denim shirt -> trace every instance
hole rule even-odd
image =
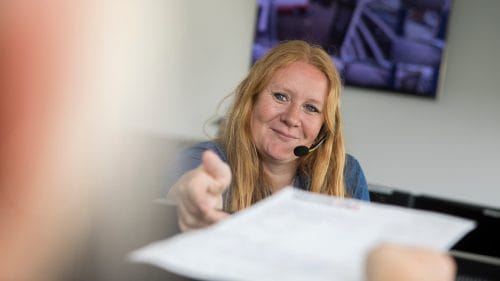
[[[184,173],[197,167],[201,164],[202,160],[201,160],[203,152],[209,149],[213,151],[225,162],[227,162],[227,158],[225,153],[217,143],[210,141],[202,142],[183,150],[179,157],[179,161],[176,161],[177,165],[174,169],[173,174],[173,178],[177,179]],[[369,201],[370,200],[369,195],[368,186],[362,169],[358,161],[352,156],[346,153],[346,159],[344,173],[344,181],[347,194],[354,199]],[[309,178],[301,173],[298,173],[295,178],[293,184],[294,187],[304,190],[309,190],[310,186],[310,178]]]

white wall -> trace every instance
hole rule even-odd
[[[144,0],[150,3],[146,10],[150,13],[145,17],[150,26],[150,35],[142,38],[146,43],[143,48],[151,53],[153,58],[146,67],[153,76],[145,86],[144,96],[137,99],[133,105],[135,114],[130,115],[132,124],[139,128],[165,135],[187,138],[206,138],[202,124],[215,114],[219,102],[233,91],[239,81],[243,79],[250,66],[250,57],[256,7],[256,2],[245,0],[170,0],[166,1]],[[215,131],[215,126],[207,126],[209,133]]]
[[[500,79],[500,55],[495,51],[500,50],[500,0],[455,0],[450,20],[446,75],[444,87],[437,100],[430,100],[347,88],[344,92],[343,107],[348,150],[360,160],[369,182],[405,190],[500,207],[500,153],[497,147],[500,141],[500,94],[496,86]],[[168,17],[163,19],[163,25],[153,42],[164,49],[162,70],[164,79],[157,85],[156,94],[150,96],[141,114],[132,118],[136,126],[167,136],[175,135],[191,138],[204,138],[201,124],[213,114],[217,104],[225,95],[230,93],[247,71],[250,57],[250,46],[253,34],[255,2],[246,0],[214,0],[208,1],[186,0],[170,0],[166,5]]]

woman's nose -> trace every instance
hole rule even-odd
[[[293,126],[291,127],[298,126],[300,123],[300,109],[299,107],[292,104],[290,104],[282,114],[281,120],[288,126]]]

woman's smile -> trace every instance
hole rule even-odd
[[[276,135],[278,139],[282,140],[284,142],[289,142],[294,141],[299,139],[299,138],[292,135],[276,129],[271,129]]]

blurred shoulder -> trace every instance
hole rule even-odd
[[[346,157],[345,162],[346,170],[353,169],[361,169],[361,166],[359,162],[353,155],[346,153]]]
[[[368,185],[362,168],[358,160],[353,156],[347,153],[346,156],[344,174],[345,185],[347,193],[354,198],[368,201],[370,200],[369,196]]]
[[[195,160],[193,161],[201,163],[201,159],[203,152],[207,150],[211,150],[217,154],[223,161],[227,162],[226,157],[226,155],[220,144],[214,141],[205,141],[193,145],[188,147],[182,152],[183,158],[188,159]]]

